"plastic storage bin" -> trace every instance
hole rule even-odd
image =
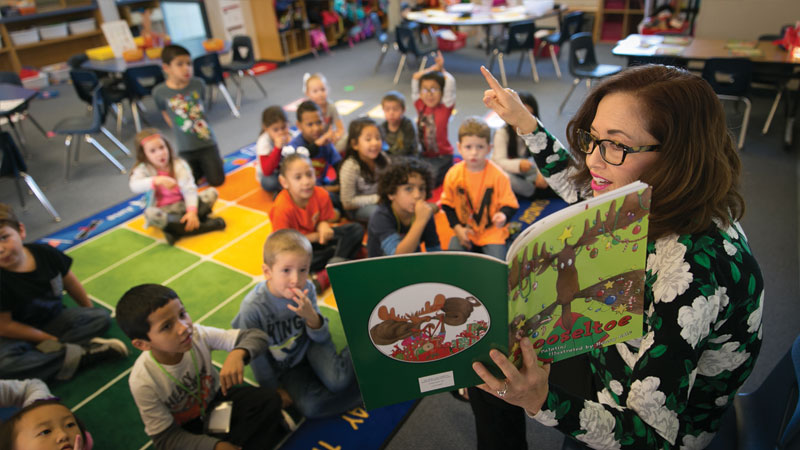
[[[30,29],[24,30],[14,31],[9,33],[12,41],[16,46],[34,43],[39,42],[40,38],[39,36],[38,29],[34,27]]]
[[[69,71],[70,73],[70,68],[66,62],[61,62],[63,63],[58,63],[49,65],[42,67],[42,72],[47,74],[50,84],[60,84],[68,82],[70,79]]]
[[[66,23],[62,23],[58,24],[39,26],[39,33],[42,40],[55,39],[62,38],[68,36],[68,29]]]
[[[46,88],[49,84],[48,79],[48,75],[44,72],[37,72],[33,75],[21,79],[24,87],[30,89],[41,89]]]
[[[70,21],[68,24],[69,30],[71,34],[78,34],[87,33],[96,30],[96,22],[94,18],[88,18],[74,21]]]
[[[110,46],[103,46],[100,47],[89,49],[85,52],[89,59],[101,61],[111,59],[115,57],[115,56]]]

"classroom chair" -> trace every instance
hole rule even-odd
[[[194,75],[204,80],[210,93],[206,98],[208,99],[207,106],[210,109],[213,99],[213,88],[215,85],[222,94],[235,118],[239,118],[240,114],[229,93],[226,87],[223,74],[223,70],[217,53],[208,53],[194,59],[193,63],[194,67]]]
[[[438,42],[429,27],[429,42],[423,40],[420,25],[413,22],[399,24],[396,28],[396,43],[401,56],[393,82],[396,86],[398,82],[406,63],[408,53],[413,55],[419,60],[421,59],[419,70],[423,70],[427,62],[428,56],[438,50]]]
[[[92,93],[97,86],[102,86],[103,97],[108,105],[115,105],[117,134],[121,134],[124,113],[123,100],[130,99],[127,89],[118,89],[113,83],[109,85],[101,81],[95,72],[86,70],[70,70],[70,78],[75,89],[77,96],[91,108],[92,102]],[[131,108],[133,108],[133,102],[131,102]]]
[[[561,73],[555,49],[556,45],[559,47],[559,54],[565,43],[575,34],[581,31],[583,25],[584,13],[581,11],[575,11],[564,16],[559,26],[559,30],[541,37],[540,49],[547,45],[556,73],[557,78],[561,80]]]
[[[143,116],[140,119],[139,108],[146,111],[142,103],[142,99],[151,95],[154,87],[164,81],[164,75],[161,67],[157,65],[145,65],[147,66],[132,67],[127,69],[124,74],[123,78],[128,91],[135,128],[138,133],[142,129],[141,120],[147,121]]]
[[[72,143],[73,139],[80,136],[80,140],[76,138],[75,161],[78,162],[81,141],[84,140],[93,146],[113,165],[122,173],[126,173],[125,168],[91,135],[102,133],[127,155],[131,155],[130,150],[103,127],[107,112],[106,102],[104,101],[101,86],[97,86],[92,93],[92,101],[91,116],[70,117],[62,120],[55,125],[53,132],[65,136],[66,156],[65,179],[68,180],[70,172]]]
[[[394,47],[396,51],[398,49],[398,45],[386,31],[383,27],[380,17],[377,13],[373,12],[370,15],[370,20],[372,21],[377,40],[381,46],[380,50],[381,53],[374,69],[374,73],[376,74],[387,52],[389,51],[390,47]]]
[[[572,85],[567,95],[559,107],[558,113],[561,114],[565,105],[576,87],[581,81],[586,80],[587,89],[591,87],[591,81],[613,75],[621,71],[623,66],[615,65],[598,64],[591,33],[587,32],[581,32],[573,35],[570,39],[569,62],[568,68],[570,73],[574,78]]]
[[[241,107],[241,101],[243,94],[243,89],[241,83],[245,73],[251,78],[260,90],[266,99],[267,93],[257,78],[253,70],[256,62],[252,41],[249,36],[239,35],[233,38],[231,51],[233,56],[231,63],[222,67],[223,71],[229,73],[231,78],[237,87],[237,92],[236,103],[237,107]]]
[[[497,59],[499,64],[503,86],[508,88],[506,73],[504,63],[504,55],[516,51],[521,51],[520,58],[517,69],[517,74],[520,73],[523,60],[526,52],[528,55],[531,66],[532,76],[535,82],[539,82],[539,78],[534,56],[536,27],[533,21],[528,22],[518,23],[513,24],[509,27],[507,35],[498,37],[492,45],[492,50],[488,65],[488,71],[492,71],[495,59]]]
[[[737,148],[741,150],[744,144],[751,108],[751,101],[746,95],[749,89],[752,75],[752,62],[746,58],[713,58],[705,61],[702,76],[711,86],[720,100],[737,101],[746,104],[738,140]]]
[[[0,134],[0,150],[2,150],[2,160],[0,160],[0,176],[5,177],[14,177],[15,183],[22,208],[26,209],[25,198],[21,185],[20,179],[24,180],[27,185],[43,206],[51,215],[55,222],[60,222],[61,218],[42,191],[32,176],[27,173],[27,166],[19,150],[12,137],[8,132],[2,131]]]
[[[779,65],[768,63],[754,63],[753,68],[753,72],[751,81],[754,86],[765,85],[776,90],[776,95],[771,106],[768,116],[762,129],[762,134],[767,134],[782,97],[787,93],[787,86],[792,79],[800,77],[800,73],[795,73],[794,67],[787,65]],[[758,41],[762,41],[771,42],[777,40],[782,39],[787,29],[792,27],[791,23],[782,27],[778,35],[765,34],[758,37]],[[785,102],[785,115],[788,119],[789,111],[789,102]]]
[[[777,364],[758,388],[754,392],[737,394],[721,422],[720,429],[706,450],[753,449],[800,449],[800,402],[798,402],[798,383],[800,383],[800,336],[797,336],[789,350]]]

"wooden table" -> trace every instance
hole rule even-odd
[[[27,153],[26,142],[19,133],[12,119],[13,114],[21,113],[28,109],[29,102],[38,95],[38,91],[13,84],[5,83],[0,83],[0,117],[5,117],[16,139]],[[38,123],[30,116],[28,116],[33,122],[36,127],[47,137],[47,134]]]
[[[649,61],[661,63],[672,60],[695,61],[703,61],[714,58],[746,58],[762,67],[788,67],[785,83],[794,78],[800,77],[800,57],[795,57],[788,52],[768,41],[757,41],[755,48],[759,51],[756,55],[737,51],[726,47],[730,41],[722,39],[711,39],[683,38],[685,42],[680,42],[680,38],[670,36],[640,35],[634,34],[619,42],[612,50],[613,55],[627,57],[629,65]],[[789,109],[792,113],[787,116],[784,140],[785,148],[791,147],[794,130],[794,125],[800,112],[800,91],[795,91],[794,107]],[[775,106],[769,113],[768,124],[775,111]],[[781,76],[771,70],[770,76]],[[766,124],[761,133],[766,133]],[[759,72],[757,67],[754,72]]]

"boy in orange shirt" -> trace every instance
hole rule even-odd
[[[323,188],[316,185],[316,177],[310,160],[304,149],[298,149],[296,153],[284,155],[279,167],[279,181],[284,189],[277,195],[269,214],[274,230],[289,228],[299,231],[312,243],[313,251],[311,266],[312,271],[321,271],[328,262],[337,262],[355,258],[356,254],[360,250],[364,232],[363,227],[357,223],[349,223],[333,227],[329,222],[335,219],[336,215],[328,192]]]
[[[506,240],[509,235],[507,222],[514,214],[519,206],[516,198],[513,193],[508,176],[492,162],[486,159],[491,149],[491,131],[487,124],[478,118],[467,118],[459,128],[457,149],[463,160],[449,169],[444,179],[441,203],[449,222],[455,233],[449,244],[448,250],[471,251],[493,256],[504,261],[506,250]]]

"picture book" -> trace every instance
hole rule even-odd
[[[505,261],[477,253],[443,251],[372,258],[329,265],[327,269],[365,404],[370,409],[436,393],[477,385],[482,382],[472,369],[472,363],[479,360],[498,376],[503,376],[489,358],[489,351],[495,347],[517,364],[521,358],[519,339],[530,339],[541,361],[555,362],[601,347],[641,337],[648,223],[651,190],[640,181],[576,204],[546,217],[528,227],[510,244]]]

